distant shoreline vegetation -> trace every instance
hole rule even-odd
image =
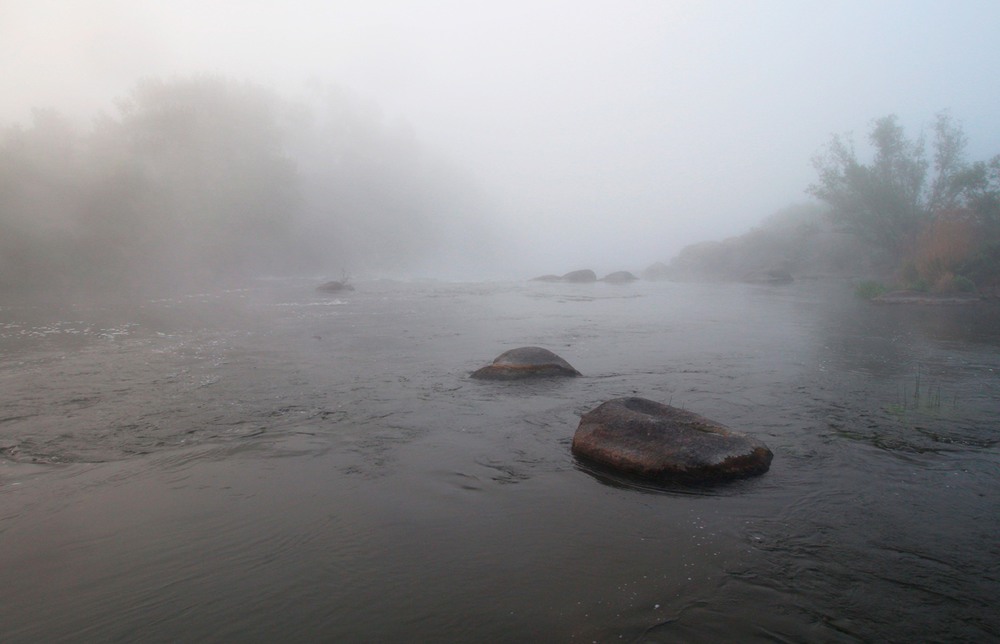
[[[146,293],[242,282],[257,276],[329,272],[347,264],[360,270],[400,270],[434,258],[489,257],[486,205],[471,177],[425,150],[405,127],[385,122],[378,110],[337,87],[318,87],[299,102],[289,101],[263,86],[209,75],[143,80],[116,103],[117,111],[99,116],[90,128],[80,128],[53,109],[36,109],[28,125],[0,125],[0,292],[34,294]],[[462,245],[451,243],[460,234]]]
[[[854,279],[858,296],[871,300],[893,289],[936,295],[961,294],[1000,298],[1000,154],[987,161],[968,162],[964,157],[967,140],[961,128],[945,113],[939,114],[932,125],[931,155],[923,139],[909,140],[893,115],[874,120],[868,139],[875,153],[870,163],[859,161],[851,138],[836,135],[813,161],[819,178],[807,191],[822,202],[792,206],[769,217],[760,226],[739,237],[687,246],[670,263],[650,266],[643,274],[648,279],[700,279],[734,281],[760,281],[770,275],[787,275],[795,279],[830,276]]]
[[[707,241],[685,247],[668,263],[654,264],[642,272],[645,279],[742,282],[766,282],[777,283],[795,280],[834,277],[862,279],[872,275],[884,275],[889,269],[878,252],[868,244],[852,235],[838,230],[829,219],[827,208],[814,202],[790,206],[772,215],[746,234],[719,241]]]

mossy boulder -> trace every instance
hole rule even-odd
[[[583,415],[572,442],[572,452],[578,458],[613,473],[630,476],[649,481],[666,483],[677,482],[685,483],[714,482],[762,474],[768,470],[773,457],[771,450],[757,439],[691,412],[638,397],[612,399]]]

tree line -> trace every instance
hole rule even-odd
[[[959,124],[945,113],[938,114],[931,126],[930,151],[924,137],[909,138],[894,114],[874,120],[868,137],[874,157],[867,163],[860,160],[850,137],[835,135],[814,161],[819,180],[808,189],[810,193],[830,206],[830,218],[843,229],[878,248],[900,286],[918,290],[996,290],[1000,285],[1000,154],[988,160],[972,161],[967,160],[967,138]]]
[[[400,269],[440,250],[450,228],[465,226],[472,240],[483,204],[470,180],[424,150],[404,127],[386,124],[376,109],[334,88],[320,88],[308,102],[291,102],[262,86],[218,77],[143,80],[117,103],[114,115],[101,115],[84,131],[53,109],[35,109],[30,124],[0,127],[0,290],[95,289],[126,291],[241,280],[255,275],[362,268]]]

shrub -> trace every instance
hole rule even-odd
[[[873,280],[867,280],[858,283],[855,287],[855,295],[860,298],[867,300],[869,300],[884,294],[888,290],[884,285],[877,281]]]
[[[989,286],[1000,281],[1000,242],[994,241],[986,244],[976,253],[957,268],[960,273],[977,286]]]
[[[961,292],[967,292],[971,293],[976,291],[976,287],[973,281],[966,277],[961,275],[957,275],[953,279],[952,285],[955,290]]]

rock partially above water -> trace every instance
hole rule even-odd
[[[639,280],[639,278],[629,271],[616,271],[605,276],[602,281],[609,283],[613,283],[617,284],[626,283]]]
[[[587,269],[578,270],[567,273],[561,277],[561,281],[577,283],[588,283],[597,281],[596,273],[593,270]]]
[[[610,400],[583,415],[572,442],[572,452],[579,458],[615,472],[658,482],[712,482],[762,474],[768,471],[773,455],[766,445],[751,436],[733,431],[723,425],[691,412],[637,397]]]
[[[519,347],[505,352],[496,358],[493,363],[474,372],[470,377],[479,379],[508,380],[536,377],[559,376],[577,376],[582,375],[561,357],[546,349],[538,347]]]
[[[543,275],[532,279],[532,281],[557,282],[584,283],[596,282],[597,278],[596,274],[593,270],[587,269],[572,271],[561,276],[553,275]]]
[[[317,287],[317,291],[332,293],[334,292],[353,291],[354,287],[346,282],[336,281],[329,281]]]

